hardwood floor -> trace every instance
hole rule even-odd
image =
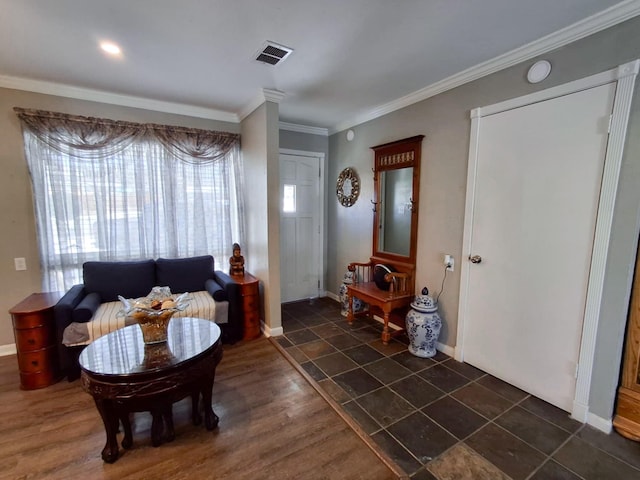
[[[218,368],[213,393],[213,407],[220,420],[218,428],[210,433],[202,426],[193,426],[190,421],[190,404],[188,400],[174,404],[175,440],[155,448],[151,446],[150,433],[151,419],[149,413],[137,413],[133,418],[134,447],[129,450],[121,450],[121,456],[115,464],[104,464],[99,455],[105,443],[104,428],[91,396],[82,391],[79,381],[70,383],[65,380],[45,389],[26,391],[19,390],[18,364],[15,355],[0,358],[0,479],[58,479],[79,478],[102,479],[187,479],[211,478],[222,479],[388,479],[397,478],[286,360],[266,338],[256,340],[225,348],[224,356]]]

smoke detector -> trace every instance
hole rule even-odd
[[[256,60],[260,62],[275,66],[285,60],[293,51],[291,48],[268,41],[263,46],[261,50],[257,53]]]

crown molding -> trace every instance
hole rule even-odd
[[[329,132],[327,128],[317,127],[310,126],[297,124],[284,122],[279,122],[279,127],[281,130],[285,130],[302,133],[324,136],[328,136]]]
[[[0,75],[0,87],[77,99],[91,101],[162,112],[234,123],[238,123],[239,119],[236,113],[183,104],[155,100],[139,97],[61,84],[50,82],[3,75]]]
[[[523,46],[458,73],[454,75],[395,100],[379,106],[356,116],[349,120],[337,124],[328,130],[331,135],[382,116],[475,80],[558,48],[603,30],[636,16],[640,14],[640,0],[627,0],[571,25]]]
[[[266,89],[262,89],[262,94],[264,98],[264,101],[269,101],[275,103],[279,103],[285,98],[286,94],[283,92],[278,90],[268,89],[264,88]]]
[[[268,89],[264,88],[254,98],[251,102],[250,102],[238,113],[239,121],[243,120],[249,115],[257,108],[264,103],[268,101],[275,103],[279,103],[285,98],[286,94],[283,92],[276,90]]]

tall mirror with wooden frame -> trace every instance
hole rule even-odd
[[[374,190],[373,251],[369,262],[351,262],[347,268],[353,273],[353,283],[347,286],[347,293],[349,300],[347,319],[350,324],[356,316],[369,315],[381,315],[384,325],[381,337],[384,344],[388,343],[394,333],[401,333],[404,328],[404,317],[414,295],[418,212],[421,147],[423,136],[421,135],[372,147],[375,153],[374,166]],[[365,311],[353,313],[353,297],[359,298],[370,307]],[[392,330],[389,326],[390,323],[398,327]]]
[[[374,176],[374,193],[373,256],[382,260],[411,264],[415,265],[417,244],[417,224],[418,214],[421,144],[424,136],[420,135],[402,140],[373,147],[375,153]]]

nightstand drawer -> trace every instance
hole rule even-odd
[[[28,329],[46,326],[53,323],[53,310],[42,312],[31,312],[13,316],[14,329]]]
[[[31,328],[29,329],[16,329],[15,334],[17,350],[20,352],[27,352],[39,350],[55,344],[55,333],[52,329],[42,328]]]
[[[43,388],[55,383],[59,380],[58,372],[51,370],[33,373],[28,373],[20,372],[20,381],[23,389],[28,390]]]
[[[21,352],[18,358],[19,368],[22,373],[35,373],[45,371],[52,370],[51,366],[54,364],[56,352],[55,347],[51,346],[44,349],[31,352]]]
[[[257,281],[254,282],[243,284],[241,289],[241,293],[243,297],[250,296],[257,296],[259,293],[259,286]]]

